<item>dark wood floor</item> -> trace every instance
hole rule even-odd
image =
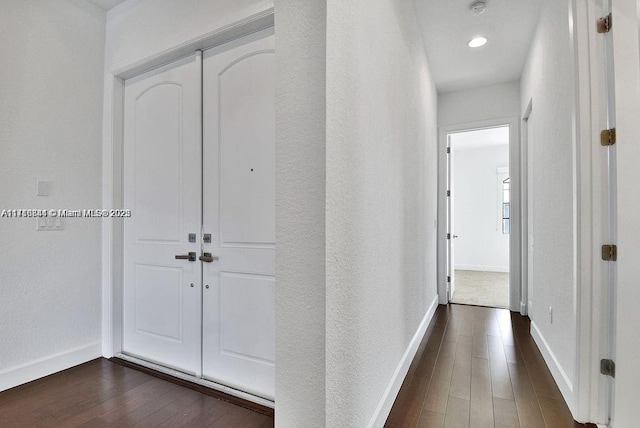
[[[0,427],[96,427],[105,426],[128,427],[254,427],[265,428],[274,426],[273,418],[172,383],[133,369],[119,365],[104,359],[98,359],[73,368],[0,393]]]
[[[418,427],[572,427],[583,425],[575,423],[565,402],[529,332],[528,318],[499,309],[460,305],[439,306],[427,333],[419,348],[392,409],[385,426],[409,428]]]

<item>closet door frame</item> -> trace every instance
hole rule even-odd
[[[274,10],[271,8],[178,45],[168,50],[145,57],[133,62],[105,72],[105,102],[103,140],[103,162],[102,177],[103,185],[102,206],[115,209],[124,208],[123,187],[124,88],[125,80],[190,55],[199,50],[205,50],[219,46],[238,38],[261,32],[272,35],[274,31]],[[125,219],[103,219],[102,226],[102,355],[106,358],[116,357],[131,360],[133,359],[122,354],[123,309],[124,223]],[[270,408],[274,408],[274,401],[256,396],[154,364],[137,360],[136,363],[170,375],[185,380]]]

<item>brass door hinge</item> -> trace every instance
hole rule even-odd
[[[602,260],[607,261],[616,261],[617,259],[617,246],[615,245],[603,245],[602,248]]]
[[[613,360],[609,359],[602,359],[600,362],[600,370],[601,374],[615,378],[615,364]]]
[[[611,146],[615,144],[616,142],[616,130],[617,129],[613,128],[611,129],[603,130],[600,135],[601,143],[602,146]]]
[[[600,33],[607,33],[611,31],[612,25],[612,17],[611,13],[607,15],[607,16],[599,18],[597,21],[597,32]]]

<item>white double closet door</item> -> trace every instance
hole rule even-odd
[[[124,190],[124,207],[132,209],[132,218],[125,222],[124,231],[123,353],[268,399],[274,399],[275,321],[275,119],[274,104],[275,70],[274,40],[271,32],[255,34],[191,56],[125,81]]]

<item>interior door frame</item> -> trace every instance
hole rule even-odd
[[[446,187],[447,194],[446,199],[446,205],[447,213],[446,220],[447,224],[446,228],[447,242],[446,240],[447,250],[447,269],[446,290],[447,300],[451,301],[455,292],[455,236],[455,223],[454,219],[455,205],[454,198],[455,194],[454,183],[454,159],[453,148],[451,144],[451,134],[446,134],[446,146],[447,144],[446,155],[447,159]]]
[[[533,109],[533,99],[530,99],[524,113],[522,118],[521,137],[521,150],[520,163],[522,184],[521,189],[521,244],[522,248],[521,255],[522,306],[520,311],[522,315],[529,315],[532,307],[532,291],[533,255],[529,248],[533,243],[528,236],[533,235],[533,195],[531,191],[532,185],[532,163],[530,133],[530,124],[529,120]]]
[[[522,290],[520,278],[521,272],[521,191],[520,164],[520,121],[518,116],[509,117],[444,126],[439,127],[438,150],[438,208],[437,247],[438,295],[440,304],[448,304],[447,281],[448,262],[447,257],[447,229],[448,203],[446,193],[448,169],[447,151],[448,139],[449,134],[503,126],[509,126],[509,163],[511,183],[511,203],[510,208],[511,220],[510,247],[509,251],[510,302],[509,307],[511,311],[522,312]]]
[[[199,50],[206,50],[254,33],[274,27],[274,8],[269,9],[175,46],[168,50],[153,54],[113,70],[105,70],[105,79],[102,154],[102,180],[103,184],[102,201],[103,207],[123,209],[123,153],[124,131],[124,84],[125,80],[187,56]],[[102,270],[102,354],[107,359],[121,354],[122,349],[124,262],[124,236],[123,219],[103,219],[102,224],[102,244],[101,248]],[[274,402],[188,375],[150,363],[136,361],[136,363],[212,388],[237,397],[273,408]]]

